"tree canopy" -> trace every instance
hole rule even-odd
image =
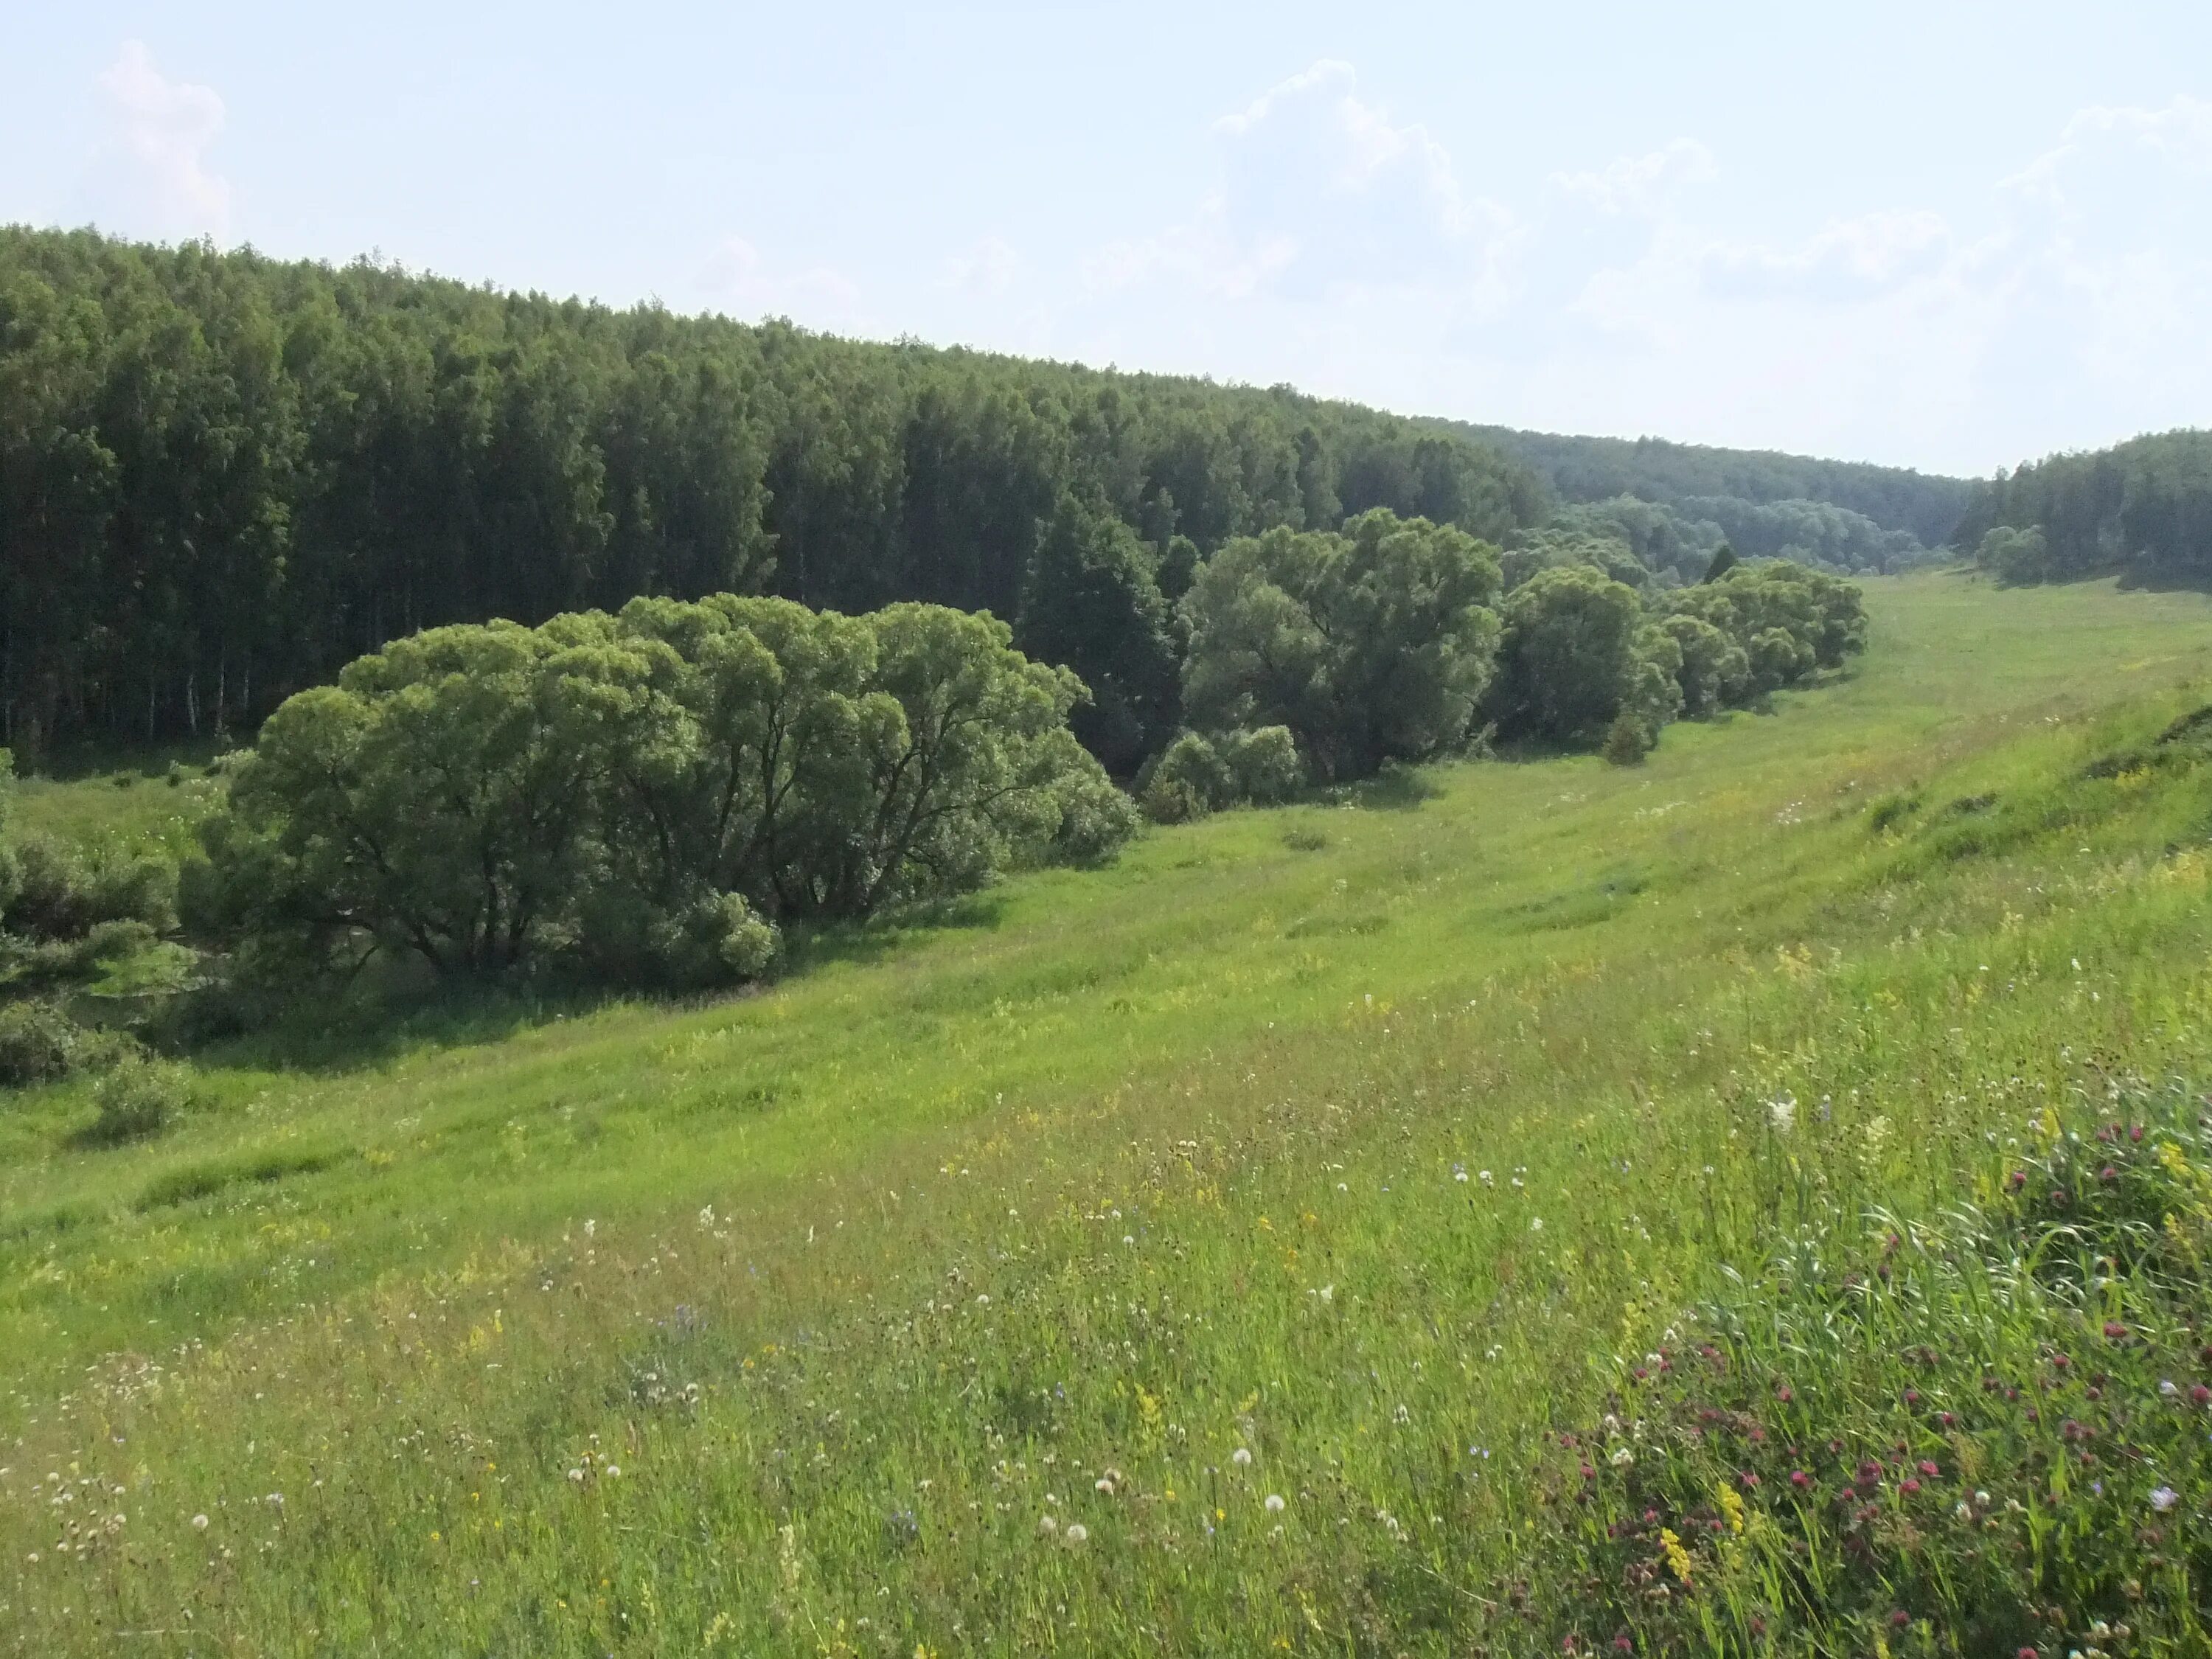
[[[2184,430],[2142,436],[2098,453],[2059,454],[1998,476],[1984,487],[1960,528],[1959,544],[2002,580],[2017,582],[2074,580],[2112,573],[2143,581],[2202,583],[2212,578],[2212,430]]]
[[[1072,672],[1030,661],[1012,647],[1009,628],[988,617],[907,602],[858,618],[813,611],[781,599],[717,596],[698,603],[641,598],[619,613],[564,613],[532,629],[510,622],[451,625],[397,641],[348,665],[334,685],[301,691],[273,713],[233,780],[228,810],[209,823],[198,913],[238,942],[313,967],[386,951],[412,953],[441,973],[483,972],[559,958],[611,982],[700,986],[742,980],[765,968],[788,923],[868,918],[891,904],[957,895],[1022,862],[1099,856],[1128,832],[1134,811],[1066,727],[1085,691]]]
[[[252,726],[295,690],[331,680],[347,661],[416,630],[504,617],[525,625],[639,597],[763,592],[855,613],[909,599],[989,611],[1017,625],[1027,647],[1093,683],[1083,733],[1125,772],[1171,731],[1162,609],[1224,544],[1271,531],[1328,532],[1377,507],[1495,540],[1544,516],[1549,498],[1534,473],[1464,434],[1297,393],[812,335],[794,328],[477,289],[362,261],[337,269],[188,244],[171,249],[17,228],[0,230],[0,738],[28,751],[76,737],[160,737]]]

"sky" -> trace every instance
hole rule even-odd
[[[1972,474],[2154,428],[2212,424],[2212,5],[2148,0],[1633,4],[993,4],[385,3],[372,8],[0,1],[0,218],[340,262],[362,254],[477,283],[806,325],[1304,389],[1404,410],[1524,427],[1790,450]]]

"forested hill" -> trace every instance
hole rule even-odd
[[[1565,503],[1593,502],[1625,495],[1676,508],[1695,518],[1720,518],[1723,531],[1741,543],[1738,552],[1778,550],[1757,545],[1761,520],[1779,524],[1790,508],[1821,505],[1865,519],[1881,532],[1906,536],[1932,550],[1948,544],[1976,494],[1975,481],[1869,464],[1828,460],[1766,451],[1747,451],[1678,443],[1648,436],[1633,440],[1533,433],[1487,424],[1438,423],[1517,459],[1540,473]]]
[[[487,290],[362,263],[335,269],[189,245],[172,249],[15,228],[0,234],[0,738],[24,750],[75,736],[148,737],[246,724],[362,653],[428,624],[503,617],[526,623],[640,594],[765,591],[854,612],[908,598],[997,612],[1023,636],[1041,521],[1096,520],[1112,535],[1084,533],[1085,604],[1152,630],[1201,558],[1231,538],[1279,525],[1328,529],[1376,506],[1453,525],[1496,542],[1544,514],[1547,495],[1532,472],[1474,441],[1374,411],[1295,394],[920,347],[848,343],[796,330]]]
[[[2149,586],[2212,586],[2212,430],[2182,429],[2137,437],[2100,452],[2057,454],[1999,477],[1983,489],[1961,528],[1960,544],[1975,550],[1979,562],[2009,581],[2069,580],[2111,573]]]
[[[1591,564],[1640,588],[1694,583],[1721,543],[1841,571],[1899,568],[1946,533],[1952,481],[1785,458],[1529,435],[1407,418],[1295,393],[923,347],[843,341],[792,328],[495,291],[361,262],[342,267],[16,228],[0,229],[0,741],[30,757],[56,743],[248,729],[286,696],[392,639],[437,623],[506,617],[526,623],[641,595],[767,592],[854,613],[908,598],[997,613],[1024,650],[1077,667],[1103,701],[1172,635],[1170,608],[1224,544],[1277,526],[1332,530],[1372,507],[1431,520],[1514,548],[1510,580],[1557,563]],[[1085,736],[1121,771],[1162,741],[1161,720],[1134,708],[1098,710]]]

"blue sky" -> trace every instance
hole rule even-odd
[[[341,260],[365,251],[465,279],[807,325],[1303,387],[1401,409],[1556,429],[1772,447],[1971,473],[2154,428],[2212,423],[2212,5],[2171,3],[1529,5],[629,5],[623,6],[0,3],[0,220],[71,224]]]

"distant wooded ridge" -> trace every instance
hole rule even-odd
[[[1884,469],[1601,440],[1552,439],[1413,419],[1300,393],[898,343],[852,343],[796,329],[499,291],[366,263],[322,264],[22,228],[0,229],[0,738],[30,758],[54,742],[154,738],[250,726],[295,689],[329,681],[346,661],[427,626],[504,617],[526,623],[641,595],[767,592],[857,614],[908,599],[995,612],[1023,647],[1059,661],[1071,601],[1042,556],[1052,525],[1099,524],[1076,576],[1106,638],[1132,619],[1152,629],[1222,545],[1276,528],[1334,531],[1372,507],[1452,526],[1508,549],[1508,584],[1555,564],[1591,564],[1638,588],[1696,580],[1721,543],[1843,571],[1893,569],[1923,556],[1969,485]]]
[[[1931,549],[1947,544],[1979,488],[1977,481],[1905,469],[1784,453],[1685,444],[1650,436],[1635,439],[1553,434],[1476,423],[1439,422],[1439,425],[1487,445],[1536,471],[1565,502],[1589,502],[1626,495],[1689,510],[1729,502],[1737,509],[1796,502],[1824,503],[1867,519],[1882,532],[1905,535]],[[1737,550],[1762,556],[1772,550],[1738,545]]]

